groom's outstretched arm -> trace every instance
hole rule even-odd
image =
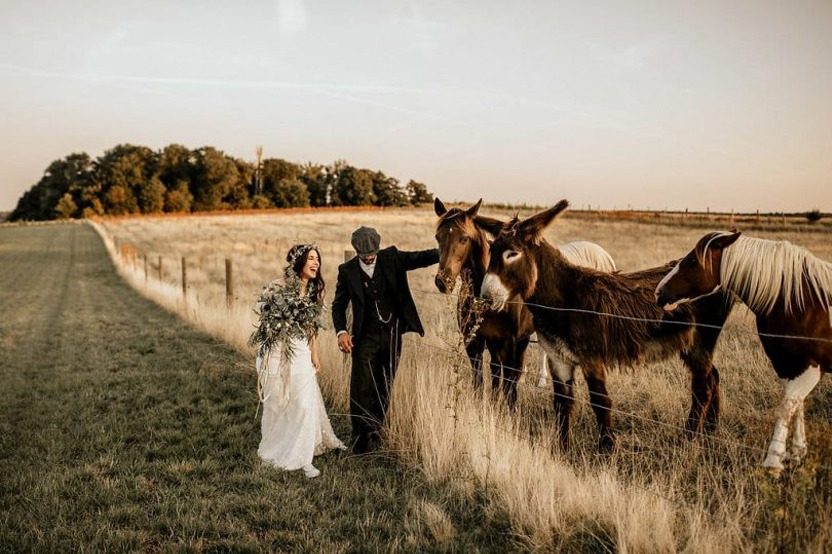
[[[397,250],[398,257],[403,268],[407,271],[431,266],[439,262],[439,254],[438,249],[434,248],[421,251],[401,251]]]
[[[343,266],[339,266],[336,288],[331,310],[333,324],[336,334],[343,331],[348,332],[347,325],[346,311],[349,301],[348,284],[346,274]]]

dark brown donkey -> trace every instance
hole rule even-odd
[[[494,309],[503,309],[514,295],[520,295],[532,313],[539,341],[546,350],[568,356],[574,361],[554,377],[554,408],[559,427],[561,446],[568,446],[569,421],[573,403],[573,379],[575,366],[580,364],[588,385],[590,399],[600,431],[599,448],[607,451],[615,445],[610,416],[611,403],[606,386],[606,366],[613,363],[631,365],[637,362],[664,359],[677,352],[692,374],[692,402],[686,426],[687,436],[692,438],[703,429],[710,431],[717,426],[719,411],[719,377],[711,359],[723,324],[734,302],[728,293],[718,293],[698,300],[669,315],[656,305],[654,294],[656,286],[672,265],[626,274],[608,274],[573,265],[542,237],[543,230],[569,205],[565,199],[553,207],[522,221],[515,219],[493,231],[499,233],[491,248],[490,264],[482,288],[483,295],[492,301]],[[706,323],[709,327],[692,327],[690,323]]]
[[[515,405],[517,381],[523,368],[524,357],[533,329],[531,313],[520,303],[513,304],[506,311],[479,310],[475,308],[476,298],[480,296],[483,279],[489,262],[489,245],[488,238],[478,224],[494,227],[499,221],[477,215],[483,200],[464,210],[457,208],[447,209],[438,197],[433,204],[438,218],[436,236],[440,257],[435,283],[439,291],[446,294],[452,293],[458,276],[462,281],[458,302],[458,321],[462,334],[466,339],[466,352],[472,365],[474,388],[482,388],[482,365],[484,348],[488,348],[491,360],[492,393],[502,390],[510,407]],[[574,263],[607,271],[615,271],[615,265],[609,254],[596,243],[577,241],[559,247],[564,255]],[[554,368],[567,361],[550,357],[550,366]]]
[[[798,463],[807,450],[803,410],[804,399],[818,383],[822,373],[832,371],[832,264],[819,259],[804,249],[784,241],[772,241],[741,236],[739,232],[710,233],[701,238],[692,251],[675,266],[659,284],[656,290],[656,302],[667,310],[672,311],[716,290],[733,291],[755,314],[760,340],[778,376],[783,380],[785,392],[784,401],[778,409],[774,432],[763,465],[777,476],[783,469],[783,461],[789,459]],[[793,430],[790,452],[786,453],[786,442],[792,420]]]

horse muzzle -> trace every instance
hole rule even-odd
[[[495,311],[502,311],[506,307],[510,294],[509,290],[505,287],[498,276],[492,273],[487,273],[483,281],[482,290],[482,296],[491,302],[491,309]]]

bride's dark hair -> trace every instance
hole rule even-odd
[[[322,258],[319,250],[316,245],[308,244],[298,244],[291,247],[286,257],[287,264],[286,272],[292,271],[296,277],[299,277],[303,268],[307,262],[310,252],[315,251],[318,256],[319,266],[317,274],[315,278],[309,281],[307,288],[307,292],[318,304],[323,304],[326,284],[323,277],[322,268]]]

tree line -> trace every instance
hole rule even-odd
[[[317,206],[398,206],[431,202],[433,197],[424,184],[411,180],[405,185],[379,171],[353,167],[341,159],[329,165],[309,163],[299,164],[276,158],[267,158],[256,164],[230,156],[212,146],[192,149],[174,143],[158,151],[144,146],[121,144],[93,160],[87,153],[74,153],[50,163],[39,182],[22,195],[9,220],[39,220],[94,217],[100,215],[114,215]]]

